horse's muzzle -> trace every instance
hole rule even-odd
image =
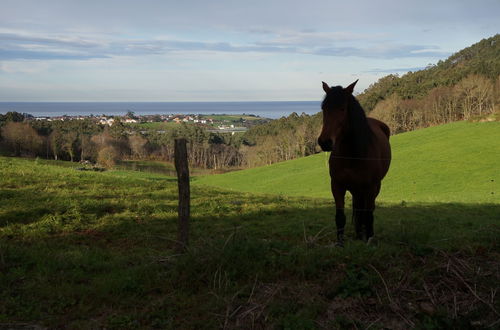
[[[318,143],[322,150],[325,151],[332,151],[333,149],[333,141],[330,139],[324,139],[318,138]]]

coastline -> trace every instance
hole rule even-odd
[[[97,116],[103,115],[112,116],[122,116],[131,111],[138,115],[162,115],[175,114],[192,115],[196,114],[203,115],[226,114],[238,115],[240,114],[253,115],[265,118],[275,119],[289,115],[294,112],[298,114],[305,113],[311,115],[320,112],[320,101],[252,101],[250,102],[0,102],[0,113],[5,113],[11,111],[30,114],[36,117],[80,116],[88,116],[92,115]]]

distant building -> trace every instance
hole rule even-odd
[[[114,123],[114,119],[112,118],[101,117],[101,119],[99,121],[100,124],[105,125],[112,126]]]

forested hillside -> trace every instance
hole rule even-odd
[[[249,129],[243,137],[243,145],[241,149],[248,167],[252,167],[272,164],[277,162],[289,160],[314,154],[320,151],[317,140],[321,126],[321,118],[320,114],[311,116],[304,113],[300,115],[293,113],[290,116],[281,118],[262,125],[255,126]]]
[[[444,61],[440,61],[435,65],[429,65],[426,69],[414,72],[410,72],[400,77],[396,75],[389,75],[382,78],[358,96],[359,101],[370,115],[386,121],[394,133],[460,120],[467,120],[477,116],[481,117],[498,111],[500,102],[500,35],[499,34],[481,41],[454,54]]]

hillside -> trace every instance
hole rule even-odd
[[[499,295],[491,296],[499,283],[498,264],[500,257],[498,217],[500,208],[499,204],[441,203],[409,203],[405,205],[380,205],[376,215],[377,247],[353,240],[353,225],[345,227],[348,238],[344,249],[334,247],[333,207],[330,198],[305,198],[244,193],[194,185],[192,189],[192,214],[189,250],[180,256],[173,251],[176,235],[177,184],[175,178],[149,173],[121,171],[94,172],[76,171],[69,163],[0,157],[0,293],[0,328],[149,329],[153,328],[172,329],[270,328],[289,329],[400,328],[467,328],[492,326],[498,319]],[[323,155],[297,161],[260,169],[261,173],[274,168],[273,175],[294,170],[288,177],[297,195],[308,181],[301,164],[322,164]],[[413,139],[426,140],[416,133],[406,139],[409,150],[418,151]],[[446,174],[447,186],[455,184],[455,178]],[[448,126],[451,131],[468,125]],[[480,163],[492,155],[481,155]],[[474,200],[483,199],[477,194],[472,194]],[[438,134],[453,134],[437,129]],[[408,196],[393,196],[398,201]],[[485,133],[490,140],[497,135]]]
[[[404,99],[409,99],[420,98],[426,95],[434,88],[442,86],[451,86],[456,84],[461,80],[469,75],[474,74],[483,76],[492,80],[498,79],[500,72],[500,33],[495,36],[482,40],[477,43],[457,52],[445,60],[429,66],[422,70],[406,73],[400,77],[395,75],[389,75],[382,78],[368,88],[361,94],[358,97],[365,110],[369,112],[373,110],[378,102],[387,98],[394,93]]]
[[[500,145],[496,142],[500,140],[500,122],[479,123],[458,122],[450,124],[404,133],[391,137],[393,159],[388,176],[384,179],[379,201],[388,202],[412,201],[419,202],[455,202],[474,203],[479,202],[500,203],[500,173],[497,165],[500,159]],[[316,155],[262,167],[218,175],[200,177],[195,183],[239,191],[299,196],[331,198],[328,169],[328,153],[321,153]]]

